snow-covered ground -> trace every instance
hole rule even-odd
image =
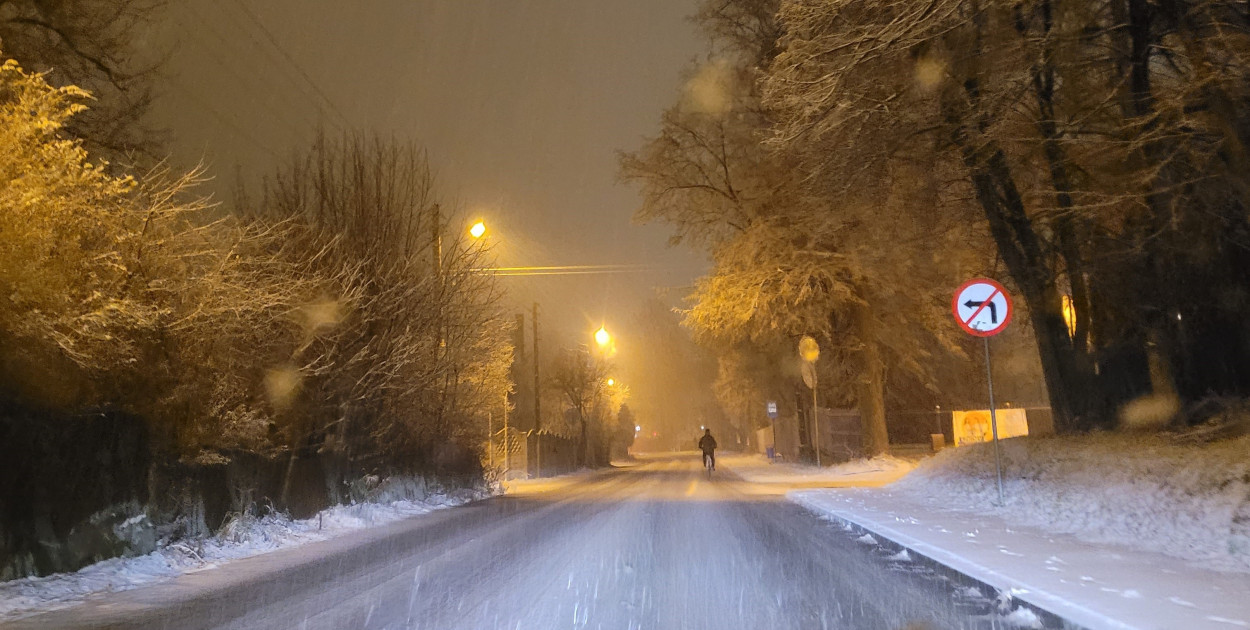
[[[695,453],[646,456],[628,470],[597,471],[558,487],[550,482],[528,483],[513,496],[394,523],[294,549],[235,561],[226,570],[198,572],[147,588],[93,598],[83,605],[13,623],[10,630],[81,627],[144,627],[189,630],[336,630],[583,629],[853,628],[859,630],[895,630],[906,627],[1001,629],[1014,608],[1001,611],[981,593],[965,593],[932,575],[921,575],[870,548],[781,497],[749,495],[758,484],[744,483],[728,472],[706,479]]]
[[[1250,628],[1250,440],[1250,436],[1203,443],[1164,434],[1103,434],[1073,438],[1017,438],[1002,442],[1005,504],[998,505],[993,448],[988,444],[945,451],[925,461],[900,480],[883,488],[795,490],[790,498],[818,512],[852,524],[1079,623],[1097,628]],[[810,470],[793,476],[796,488],[810,487]],[[843,485],[834,470],[819,472],[831,486]],[[788,471],[780,469],[770,473],[779,483]],[[758,457],[746,468],[758,468]]]
[[[726,453],[717,455],[718,468],[724,467],[732,470],[746,481],[763,484],[781,484],[792,487],[797,484],[825,487],[834,486],[878,486],[896,481],[915,468],[917,462],[888,456],[880,456],[872,459],[858,460],[821,468],[793,463],[772,463],[763,455]]]
[[[1005,598],[1023,601],[1090,628],[1250,628],[1250,436],[1208,441],[1158,434],[1103,434],[1073,438],[1016,438],[1002,443],[1006,504],[997,505],[993,450],[988,444],[949,450],[920,462],[886,457],[819,469],[795,464],[772,464],[760,455],[719,455],[718,468],[729,474],[706,481],[696,474],[681,478],[698,462],[695,453],[650,462],[652,476],[666,483],[631,485],[639,476],[589,470],[554,479],[506,482],[507,492],[518,495],[599,496],[605,483],[639,505],[621,506],[622,533],[636,530],[635,511],[648,498],[701,516],[721,499],[741,509],[768,502],[742,501],[737,495],[788,493],[792,500],[847,526],[861,545],[880,545],[891,563],[937,561],[1000,590]],[[309,520],[293,521],[278,516],[235,522],[212,539],[172,545],[148,556],[107,561],[72,574],[26,579],[0,584],[0,623],[84,599],[90,593],[125,590],[265,552],[329,538],[341,533],[406,518],[473,498],[462,495],[417,502],[400,500],[332,508]],[[570,510],[608,510],[598,501],[568,502]],[[1010,606],[1022,627],[1033,625],[1028,608]],[[569,524],[570,518],[536,510],[534,518]],[[514,523],[499,523],[501,541],[513,536]],[[651,551],[626,545],[644,563]],[[776,527],[800,529],[791,517]],[[560,502],[535,502],[535,506],[555,506]]]
[[[378,502],[333,506],[308,519],[294,520],[279,513],[259,518],[248,517],[231,521],[212,537],[200,540],[176,542],[143,556],[116,558],[93,564],[76,572],[18,579],[0,583],[0,623],[76,604],[92,594],[127,590],[173,578],[183,574],[217,567],[230,561],[328,539],[349,532],[427,513],[437,509],[459,505],[487,495],[486,490],[463,490],[444,494],[433,494],[421,500],[388,500],[387,492],[381,495]]]
[[[1174,556],[1187,564],[1228,571],[1250,572],[1250,436],[1207,443],[1187,443],[1165,434],[1099,434],[1073,438],[1011,439],[1001,442],[1005,505],[998,508],[993,449],[989,444],[943,452],[927,461],[891,488],[893,492],[917,499],[934,498],[943,505],[1004,516],[1012,522],[1075,536],[1089,542],[1114,544]]]

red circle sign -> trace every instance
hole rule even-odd
[[[958,324],[968,333],[980,337],[992,336],[1004,330],[1011,320],[1013,313],[1012,302],[1002,285],[992,279],[978,278],[966,282],[956,291],[952,300],[952,312]]]

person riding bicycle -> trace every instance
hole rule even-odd
[[[715,451],[717,444],[711,433],[710,429],[705,429],[705,433],[699,441],[698,445],[703,454],[703,461],[705,466],[710,466],[711,470],[715,470]]]

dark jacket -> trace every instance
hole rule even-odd
[[[717,448],[717,444],[714,438],[709,434],[702,436],[698,444],[699,448],[705,453],[711,453]]]

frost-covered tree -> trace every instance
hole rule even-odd
[[[595,443],[595,437],[605,435],[603,420],[598,414],[601,399],[607,389],[607,381],[611,372],[610,363],[601,356],[593,356],[585,348],[576,350],[566,349],[562,351],[550,371],[550,383],[561,395],[562,401],[574,415],[576,424],[573,428],[578,446],[579,465],[595,465],[601,463],[596,461],[594,455],[598,450]]]
[[[93,94],[90,108],[82,112],[67,124],[74,135],[82,139],[90,153],[116,159],[135,151],[158,156],[159,134],[145,124],[144,119],[153,97],[153,88],[163,54],[150,48],[152,39],[146,35],[163,10],[164,0],[2,0],[0,4],[0,44],[7,54],[29,69],[48,73],[47,80],[55,86],[75,85]]]
[[[12,60],[0,67],[0,228],[6,236],[0,242],[0,365],[9,395],[68,411],[87,405],[113,405],[147,417],[162,448],[194,454],[203,448],[245,444],[255,448],[266,432],[250,404],[256,393],[252,378],[266,348],[282,335],[286,314],[298,302],[303,282],[265,252],[286,236],[279,230],[208,217],[204,202],[193,195],[196,173],[177,175],[160,168],[139,178],[111,175],[67,130],[67,122],[82,109],[86,93],[74,87],[53,88],[40,75],[26,73]]]
[[[434,196],[433,177],[423,152],[413,145],[392,140],[346,136],[339,140],[321,139],[276,174],[258,201],[242,196],[238,202],[252,219],[264,224],[291,225],[299,234],[278,253],[288,263],[307,270],[320,280],[319,296],[303,319],[307,333],[288,349],[278,373],[279,394],[298,389],[281,400],[281,431],[291,450],[315,443],[354,458],[397,456],[421,466],[431,461],[436,450],[449,441],[466,446],[481,442],[485,413],[507,392],[511,352],[507,322],[498,308],[499,290],[492,276],[479,271],[489,261],[486,247],[450,232]]]
[[[86,92],[74,87],[52,88],[40,75],[26,73],[11,59],[0,66],[0,206],[0,230],[6,237],[0,240],[0,324],[8,354],[46,368],[28,373],[53,374],[64,362],[90,374],[105,373],[138,359],[138,350],[129,331],[151,327],[159,314],[126,286],[130,274],[124,250],[139,236],[127,220],[136,218],[130,211],[135,180],[110,176],[99,164],[90,162],[80,142],[66,135],[64,129],[71,117],[85,109]]]
[[[943,196],[973,199],[981,214],[980,230],[987,231],[1029,310],[1053,407],[1061,429],[1081,429],[1109,420],[1115,402],[1139,393],[1147,354],[1160,354],[1188,399],[1205,390],[1244,392],[1250,383],[1238,295],[1245,293],[1245,216],[1239,167],[1244,103],[1246,32],[1245,6],[1226,2],[1193,3],[1120,0],[1093,3],[1044,0],[1009,4],[947,0],[920,5],[901,1],[787,0],[779,13],[786,33],[768,76],[765,101],[777,115],[776,143],[798,158],[815,180],[851,192],[894,180],[899,164],[917,164],[941,175]],[[1062,314],[1065,296],[1075,303],[1075,330],[1070,332]],[[1222,305],[1196,313],[1188,305],[1213,301]],[[909,221],[931,213],[929,208],[913,207]],[[1196,360],[1199,354],[1216,355],[1217,361]]]
[[[774,128],[773,114],[762,106],[757,78],[771,59],[775,41],[748,37],[771,37],[780,31],[766,3],[743,0],[739,2],[709,2],[701,14],[711,20],[706,29],[738,55],[706,63],[693,74],[682,102],[664,113],[659,134],[638,151],[622,156],[622,177],[642,183],[643,203],[637,215],[640,220],[663,220],[675,227],[675,237],[707,248],[716,263],[711,274],[700,281],[686,321],[704,338],[719,339],[723,345],[757,343],[766,348],[791,348],[801,335],[814,334],[828,350],[826,362],[839,377],[825,379],[828,400],[851,401],[860,408],[867,452],[877,454],[887,447],[884,394],[886,362],[912,374],[920,387],[935,387],[926,359],[934,352],[959,352],[944,317],[946,296],[941,291],[954,282],[944,277],[966,258],[948,246],[960,237],[940,221],[899,223],[900,205],[923,200],[932,185],[928,176],[907,182],[900,167],[893,178],[853,192],[813,179],[799,153],[778,151],[764,143]]]

